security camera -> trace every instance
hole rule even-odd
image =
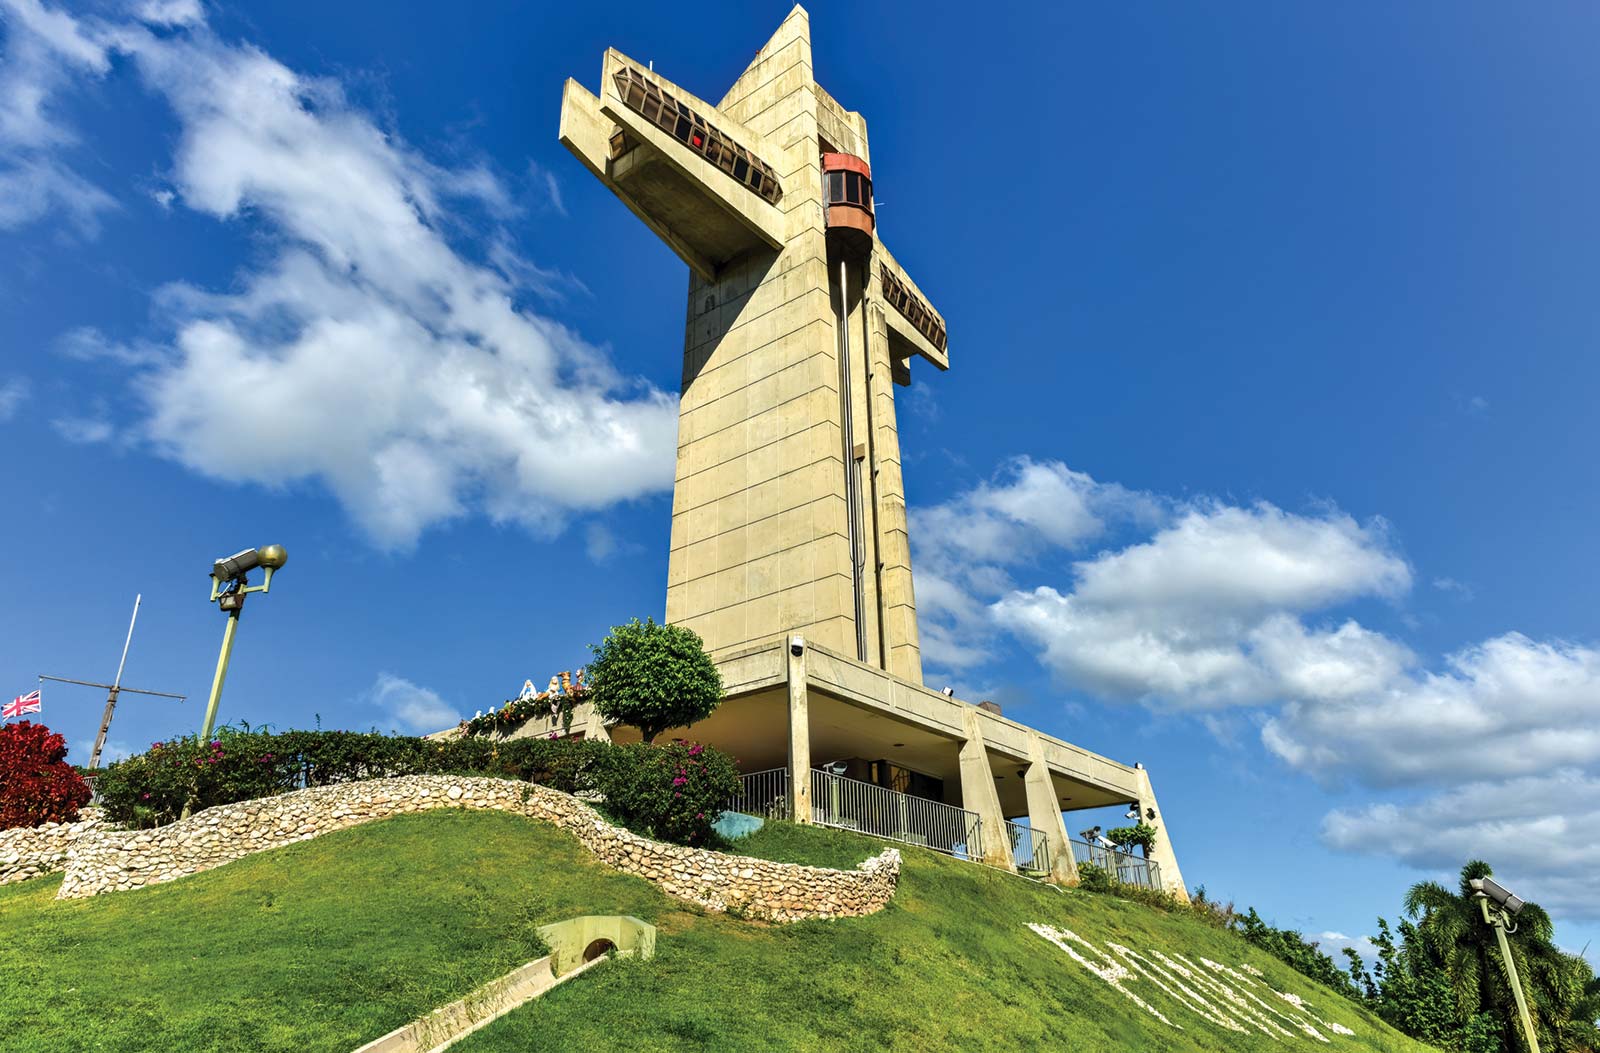
[[[219,581],[230,581],[241,577],[261,565],[260,550],[250,548],[239,552],[232,556],[215,561],[211,576]]]
[[[796,634],[790,637],[790,651],[793,656],[798,657],[804,653],[805,645],[804,635]]]
[[[1519,913],[1526,904],[1524,900],[1518,897],[1492,879],[1487,877],[1470,879],[1469,884],[1475,893],[1481,894],[1513,916]]]
[[[1130,819],[1140,819],[1140,811],[1137,802],[1130,802],[1128,810],[1125,814],[1125,818]]]

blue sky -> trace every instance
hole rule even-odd
[[[952,371],[921,368],[899,403],[929,680],[1096,750],[1150,766],[1188,880],[1311,933],[1363,934],[1419,876],[1444,876],[1473,854],[1557,915],[1565,945],[1600,935],[1591,874],[1600,863],[1600,616],[1596,616],[1595,305],[1600,169],[1591,57],[1600,13],[1573,5],[1055,5],[1005,10],[817,4],[811,9],[818,78],[869,122],[881,234],[950,322]],[[608,44],[714,99],[787,13],[785,6],[527,5],[227,5],[175,0],[71,6],[0,0],[0,483],[8,504],[0,572],[0,691],[30,690],[38,673],[109,679],[135,592],[145,596],[125,682],[192,696],[186,704],[127,697],[111,736],[120,752],[198,725],[222,624],[205,597],[210,560],[249,545],[284,543],[291,559],[272,595],[250,600],[221,716],[257,724],[429,729],[576,665],[612,622],[662,611],[685,268],[555,142],[560,83],[571,74],[593,88]],[[45,717],[86,756],[103,700],[93,690],[47,687]]]

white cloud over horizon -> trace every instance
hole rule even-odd
[[[1247,505],[1137,494],[1143,517],[1122,516],[1119,533],[1093,511],[1102,493],[1114,507],[1129,493],[1053,462],[1019,461],[936,508],[912,513],[918,526],[975,518],[968,530],[922,531],[916,555],[918,604],[934,609],[929,668],[973,673],[1011,640],[1031,650],[1059,684],[1110,702],[1193,716],[1215,727],[1221,710],[1250,708],[1260,724],[1260,744],[1282,762],[1325,784],[1353,783],[1375,794],[1407,791],[1401,797],[1328,814],[1321,838],[1336,849],[1391,857],[1428,872],[1452,872],[1469,858],[1488,858],[1552,910],[1573,917],[1600,917],[1580,888],[1592,881],[1600,832],[1600,648],[1506,632],[1429,662],[1395,637],[1366,626],[1340,610],[1356,602],[1394,604],[1406,598],[1416,577],[1381,518],[1362,523],[1331,505],[1296,514],[1262,501]],[[1008,509],[1049,507],[1049,533]]]
[[[128,350],[94,333],[100,359],[129,369],[146,415],[133,434],[159,453],[213,479],[277,488],[308,482],[329,489],[364,533],[382,549],[409,549],[429,527],[474,514],[521,525],[539,536],[559,532],[573,515],[670,488],[676,433],[676,397],[616,373],[604,352],[521,302],[548,287],[551,274],[516,253],[498,226],[481,234],[485,260],[474,259],[452,236],[483,213],[492,224],[512,212],[511,196],[488,168],[437,166],[347,99],[337,82],[300,75],[249,44],[224,42],[204,26],[200,5],[182,0],[149,0],[140,16],[166,30],[158,35],[137,24],[78,19],[30,0],[1,0],[9,32],[3,77],[12,100],[0,116],[0,132],[36,148],[28,164],[62,167],[50,152],[73,134],[49,118],[50,99],[106,72],[114,54],[131,57],[143,85],[169,103],[180,127],[169,179],[176,204],[226,223],[254,223],[271,234],[269,257],[238,272],[223,293],[188,284],[170,285],[153,299],[162,335]],[[21,221],[56,209],[93,218],[99,209],[34,194]],[[72,180],[41,177],[58,197]]]

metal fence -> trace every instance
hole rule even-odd
[[[1104,870],[1117,881],[1124,884],[1155,889],[1161,889],[1159,865],[1153,861],[1121,851],[1072,839],[1070,843],[1078,866],[1089,864]]]
[[[724,810],[771,819],[787,819],[792,817],[789,799],[789,772],[785,766],[740,776],[740,790],[725,806]]]
[[[920,846],[964,858],[980,858],[982,854],[982,832],[979,817],[974,813],[961,808],[909,795],[821,770],[810,772],[813,821],[818,824],[856,831],[891,840]]]
[[[1006,820],[1005,825],[1014,864],[1020,873],[1037,876],[1048,874],[1051,865],[1048,843],[1043,833],[1026,826]]]
[[[976,813],[819,770],[811,771],[812,822],[927,848],[964,858],[981,857],[981,824]],[[727,811],[778,819],[793,819],[788,768],[777,768],[741,775],[739,792],[724,806]]]

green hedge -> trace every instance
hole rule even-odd
[[[636,832],[685,844],[704,843],[726,800],[737,790],[737,774],[732,759],[712,749],[681,742],[668,745],[618,747],[599,741],[531,738],[500,742],[471,737],[442,740],[341,731],[270,731],[224,727],[208,743],[191,736],[153,744],[149,751],[113,764],[98,775],[97,788],[108,819],[141,829],[175,821],[188,803],[195,810],[289,792],[303,787],[417,774],[477,775],[529,781],[571,793],[596,789],[606,796],[605,809]]]

